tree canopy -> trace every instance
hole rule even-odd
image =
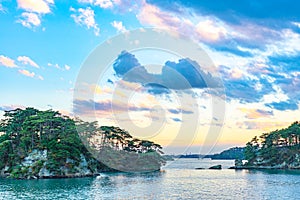
[[[259,137],[255,136],[251,141],[246,144],[245,153],[245,157],[248,161],[247,165],[274,166],[283,163],[290,163],[294,162],[298,154],[300,154],[300,122],[296,121],[297,122],[292,123],[289,127],[278,130],[272,131],[268,133],[264,133]]]
[[[101,151],[108,148],[116,152],[130,152],[136,154],[155,153],[156,158],[155,165],[160,167],[163,162],[160,156],[162,147],[160,145],[150,141],[134,138],[126,131],[118,127],[106,126],[98,126],[98,122],[85,122],[78,119],[74,119],[63,115],[56,111],[51,110],[41,111],[34,108],[28,108],[24,109],[18,109],[5,111],[4,118],[0,122],[0,170],[5,167],[9,167],[11,172],[15,166],[19,165],[28,154],[34,150],[47,150],[48,154],[47,168],[59,175],[61,166],[66,165],[66,160],[71,159],[79,163],[81,154],[88,158],[92,159],[94,155],[91,153],[96,152],[100,155]],[[104,164],[100,162],[94,165],[97,168],[105,168]],[[102,159],[96,156],[100,161]],[[112,157],[110,159],[118,159]]]

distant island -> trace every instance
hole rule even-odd
[[[251,141],[246,144],[245,151],[245,155],[246,163],[244,163],[240,160],[236,160],[234,169],[300,169],[300,124],[297,120],[296,122],[292,123],[289,127],[278,130],[272,131],[268,133],[264,133],[259,137],[254,137]]]
[[[78,119],[72,119],[57,112],[52,110],[42,111],[32,108],[5,111],[4,119],[0,121],[0,177],[5,177],[19,179],[60,178],[95,176],[101,172],[114,171],[147,171],[158,170],[165,162],[161,155],[162,153],[160,145],[150,141],[134,138],[127,132],[118,127],[108,126],[98,126],[97,122],[85,122]],[[117,166],[116,168],[109,166]]]
[[[163,158],[164,156],[167,160],[171,160],[177,158],[195,158],[200,159],[207,158],[219,160],[236,160],[234,159],[244,160],[245,158],[244,151],[245,153],[245,147],[232,147],[232,148],[225,150],[220,153],[214,154],[205,155],[197,154],[189,154],[171,155],[164,155]]]

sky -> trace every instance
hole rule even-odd
[[[300,79],[300,26],[299,3],[294,1],[246,0],[238,3],[232,0],[224,1],[195,0],[189,1],[127,0],[79,0],[75,1],[35,0],[0,0],[0,78],[1,82],[0,115],[3,111],[17,108],[34,107],[42,110],[53,109],[71,116],[78,116],[87,120],[98,120],[100,125],[117,125],[129,131],[135,136],[162,144],[168,153],[189,153],[216,152],[232,146],[242,146],[253,137],[267,131],[283,128],[299,119]],[[103,66],[105,58],[111,56],[110,64]],[[154,43],[150,48],[144,48],[150,41]],[[93,66],[86,66],[89,60],[93,62]],[[129,43],[136,48],[125,48]],[[162,30],[151,32],[152,28]],[[166,37],[164,31],[170,34]],[[104,74],[99,74],[102,69]]]

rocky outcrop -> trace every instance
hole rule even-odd
[[[208,168],[209,169],[218,169],[218,170],[222,169],[222,165],[216,165]]]
[[[7,166],[0,170],[0,176],[5,177],[21,179],[30,179],[53,178],[59,178],[80,177],[95,176],[99,174],[98,170],[91,170],[89,164],[94,161],[92,160],[87,161],[86,157],[82,153],[80,156],[79,162],[69,158],[67,158],[64,164],[57,169],[54,170],[49,168],[48,154],[47,150],[34,150],[27,155],[22,161],[19,165],[11,167]]]
[[[288,161],[284,161],[281,163],[276,163],[270,164],[270,161],[268,160],[263,160],[263,159],[259,157],[250,165],[248,163],[242,164],[241,163],[236,161],[235,164],[235,166],[228,168],[231,169],[300,169],[300,154],[295,154],[295,158],[292,160]]]

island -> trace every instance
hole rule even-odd
[[[171,161],[175,159],[182,158],[194,158],[198,159],[209,158],[213,160],[233,160],[237,159],[240,160],[244,160],[245,158],[244,154],[245,150],[245,147],[233,147],[228,149],[227,149],[219,153],[205,155],[199,154],[189,154],[171,155],[163,155],[163,156],[166,160]]]
[[[296,122],[292,123],[289,127],[261,134],[258,138],[256,135],[251,141],[246,144],[245,151],[245,156],[246,162],[244,163],[240,160],[236,159],[234,169],[300,169],[300,124],[297,120]]]
[[[0,122],[0,177],[20,179],[63,178],[95,176],[102,172],[126,171],[139,172],[158,170],[165,162],[161,155],[163,154],[161,146],[151,141],[144,140],[140,140],[131,136],[128,132],[118,127],[110,126],[98,126],[98,122],[85,122],[79,119],[69,117],[52,110],[41,111],[34,108],[19,109],[5,111],[4,118]]]

